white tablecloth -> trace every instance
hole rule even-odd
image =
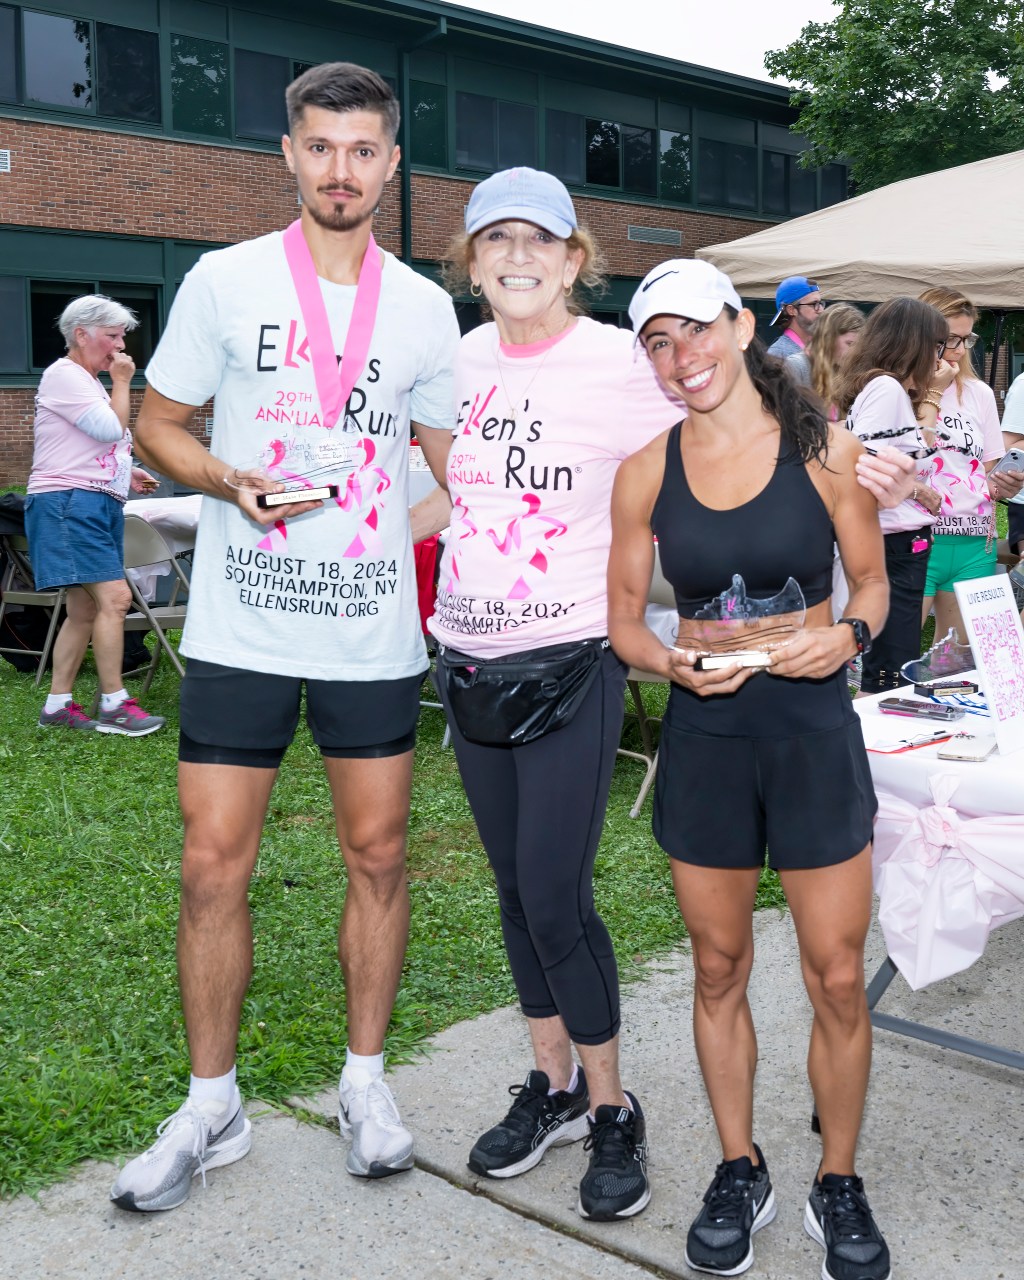
[[[124,515],[136,515],[147,521],[160,533],[172,554],[177,555],[194,547],[202,500],[201,493],[187,496],[131,500],[125,503]],[[162,565],[140,567],[129,571],[138,589],[146,600],[152,600],[156,593],[156,583],[159,576],[170,573],[170,569]]]
[[[868,753],[879,804],[873,855],[875,888],[879,898],[879,919],[889,954],[914,990],[968,967],[982,955],[991,929],[1024,915],[1024,750],[1005,757],[997,753],[981,763],[940,760],[937,744],[898,754]],[[932,727],[935,722],[882,715],[877,704],[883,695],[855,700],[868,745],[884,736],[902,738]],[[978,734],[991,732],[988,720],[969,714],[951,727]],[[899,689],[896,695],[914,697],[912,688]]]

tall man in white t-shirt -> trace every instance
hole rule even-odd
[[[289,130],[282,147],[302,198],[301,220],[293,228],[205,255],[184,280],[147,374],[149,385],[136,432],[137,450],[160,471],[209,495],[203,503],[183,651],[190,660],[182,689],[179,783],[184,842],[178,948],[180,986],[193,1071],[187,1100],[163,1127],[156,1144],[122,1170],[110,1193],[118,1206],[143,1211],[173,1208],[187,1198],[193,1174],[244,1157],[251,1141],[234,1069],[241,1006],[251,973],[252,939],[247,894],[277,767],[295,728],[304,684],[308,722],[325,762],[349,884],[339,932],[339,954],[347,992],[349,1046],[339,1088],[339,1119],[352,1141],[346,1168],[357,1176],[379,1177],[412,1167],[412,1139],[383,1080],[383,1045],[404,958],[409,912],[404,860],[419,687],[427,662],[419,621],[407,496],[410,422],[440,483],[453,426],[451,367],[458,331],[451,302],[443,291],[374,245],[371,218],[399,161],[397,102],[380,76],[351,64],[324,64],[300,76],[287,91]],[[325,499],[261,508],[260,491],[333,485]],[[186,429],[197,408],[214,396],[213,436],[209,453]]]

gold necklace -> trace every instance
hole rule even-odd
[[[509,409],[510,420],[515,426],[517,412],[521,407],[525,407],[529,392],[540,373],[555,343],[548,347],[527,385],[524,391],[515,404],[513,404],[504,379],[500,356],[501,343],[500,338],[495,354],[495,359],[501,384]]]

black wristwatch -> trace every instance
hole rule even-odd
[[[863,620],[852,617],[844,617],[839,619],[836,625],[848,624],[852,628],[858,655],[863,655],[871,652],[872,642],[872,636],[867,624]]]

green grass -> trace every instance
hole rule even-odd
[[[40,1189],[87,1157],[109,1158],[147,1145],[155,1126],[180,1101],[189,1066],[177,992],[174,953],[181,832],[175,787],[177,678],[164,663],[145,705],[169,718],[169,729],[141,740],[40,730],[34,726],[45,688],[0,661],[2,791],[0,795],[0,1160],[0,1197]],[[317,752],[303,726],[284,763],[275,792],[251,891],[256,957],[254,980],[244,1007],[238,1060],[244,1093],[275,1103],[319,1088],[336,1077],[346,1039],[345,1004],[336,959],[336,931],[346,878],[333,831],[329,793]],[[441,748],[442,714],[426,709],[421,716],[409,843],[412,932],[404,978],[388,1037],[389,1061],[408,1060],[425,1038],[456,1022],[515,1000],[504,954],[493,885],[450,750]],[[639,764],[619,760],[596,875],[596,891],[627,981],[638,974],[641,962],[678,944],[684,932],[671,890],[667,861],[650,834],[650,803],[635,822],[627,814],[643,775]],[[777,880],[766,873],[764,904],[779,901]],[[86,668],[77,693],[87,701],[95,676]]]

